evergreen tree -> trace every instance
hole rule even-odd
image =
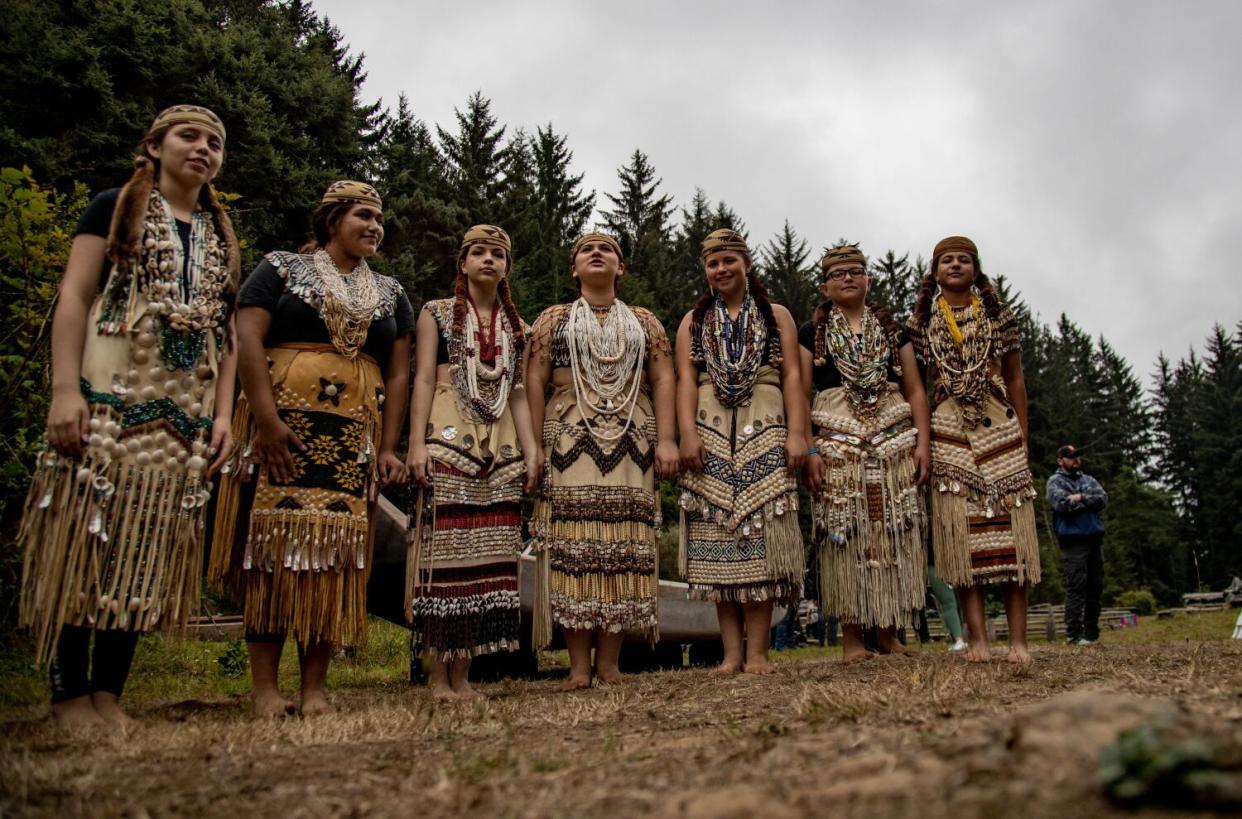
[[[453,202],[467,214],[467,225],[500,222],[505,209],[503,200],[507,184],[506,173],[510,159],[510,151],[504,143],[505,127],[500,126],[491,112],[491,102],[478,91],[467,100],[465,111],[455,109],[457,129],[455,134],[437,125],[441,150],[446,160],[446,170]]]
[[[810,247],[808,242],[799,236],[786,219],[780,232],[760,250],[762,276],[773,301],[787,307],[798,325],[811,319],[814,310],[820,299],[817,287],[818,264],[810,259]]]
[[[576,294],[569,271],[569,252],[573,242],[583,233],[595,203],[595,193],[582,191],[582,174],[572,174],[570,170],[573,155],[567,146],[567,137],[556,134],[550,124],[538,128],[530,143],[534,188],[532,220],[533,228],[529,246],[517,248],[521,275],[514,278],[513,284],[519,307],[531,321],[547,305],[564,302]]]
[[[926,271],[926,267],[921,258],[912,265],[909,260],[909,252],[899,257],[891,248],[881,257],[871,259],[869,267],[871,278],[871,287],[868,297],[874,303],[888,310],[900,323],[904,323],[911,313],[922,278]]]
[[[621,292],[628,303],[652,307],[656,295],[670,287],[674,269],[674,253],[672,244],[670,220],[674,208],[671,195],[657,193],[661,182],[646,154],[635,149],[628,164],[618,169],[620,192],[606,195],[613,208],[603,213],[605,227],[619,238],[625,258],[627,273]],[[677,325],[670,327],[666,324],[665,331],[674,332]]]

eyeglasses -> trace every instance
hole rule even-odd
[[[861,278],[867,275],[865,268],[857,267],[858,268],[840,269],[831,270],[825,273],[825,279],[833,281],[840,281],[847,277],[852,278]]]

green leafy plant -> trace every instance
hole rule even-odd
[[[1224,807],[1242,804],[1242,794],[1236,772],[1224,770],[1217,762],[1217,749],[1209,741],[1197,736],[1174,736],[1167,730],[1146,725],[1120,733],[1117,741],[1101,750],[1099,780],[1109,798],[1126,805],[1155,804],[1184,808],[1200,806]]]
[[[1117,606],[1129,609],[1139,615],[1146,616],[1151,616],[1156,614],[1158,607],[1158,602],[1155,596],[1147,589],[1128,590],[1117,596],[1116,601]]]

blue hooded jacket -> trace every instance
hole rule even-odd
[[[1107,502],[1107,494],[1098,481],[1086,473],[1080,472],[1074,475],[1063,468],[1059,468],[1047,481],[1046,494],[1047,501],[1053,512],[1055,533],[1059,536],[1095,535],[1104,534],[1104,526],[1099,514]],[[1081,493],[1082,499],[1078,501],[1070,501],[1068,496]]]

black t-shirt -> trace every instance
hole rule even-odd
[[[833,356],[829,353],[823,366],[813,364],[812,378],[816,392],[842,386],[843,382],[842,377],[836,366]],[[799,328],[798,337],[800,347],[807,349],[814,357],[815,349],[815,342],[816,324],[813,319],[802,324]],[[887,380],[898,384],[901,380],[894,371],[891,354],[887,371]],[[909,337],[906,329],[902,326],[898,349],[909,342]]]
[[[269,347],[285,343],[331,343],[331,336],[318,310],[286,288],[287,281],[272,263],[265,258],[243,282],[238,303],[240,307],[261,307],[272,314],[272,321],[264,344]],[[382,373],[386,370],[393,342],[399,337],[413,333],[415,326],[415,318],[409,299],[398,286],[395,302],[383,318],[372,320],[361,351],[378,361]]]
[[[108,238],[112,220],[119,196],[122,188],[112,188],[96,194],[82,214],[74,232],[74,236],[85,234]],[[183,250],[183,262],[182,277],[186,276],[189,257],[189,249],[192,227],[191,223],[177,219],[175,221]],[[112,261],[106,258],[99,274],[99,288],[103,290],[112,269]]]

